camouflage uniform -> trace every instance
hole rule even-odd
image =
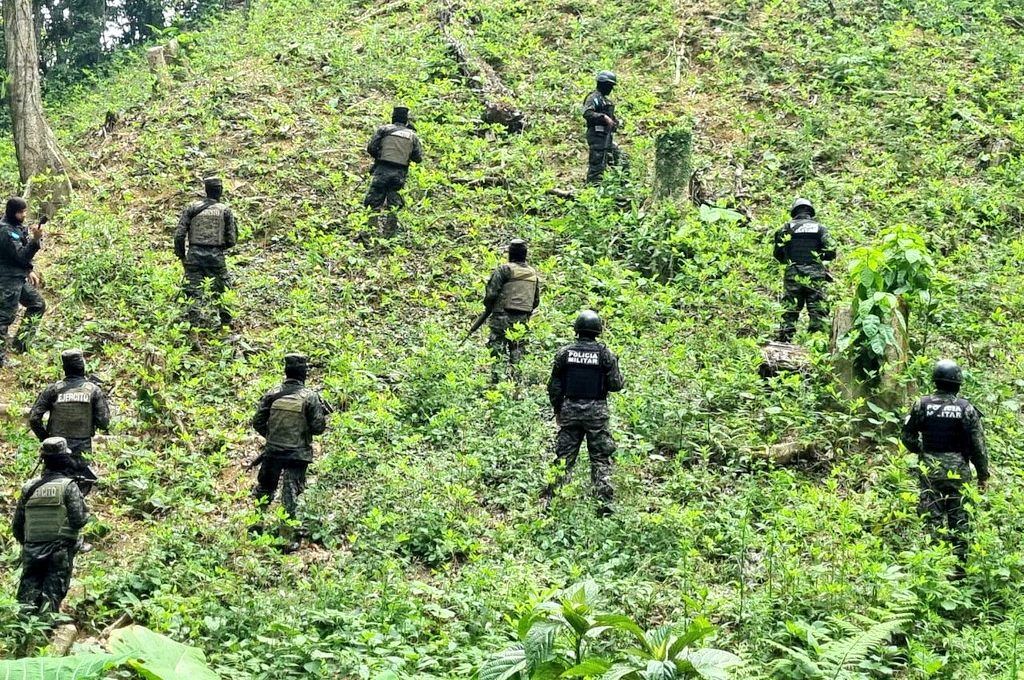
[[[88,495],[97,478],[86,456],[92,451],[92,438],[97,430],[107,430],[110,422],[110,413],[107,401],[102,389],[84,376],[70,374],[64,380],[51,384],[42,391],[29,412],[29,426],[40,441],[57,436],[65,438],[70,450],[71,467],[66,472],[76,478],[76,482],[84,495]],[[49,417],[44,425],[44,418],[48,413]]]
[[[966,400],[953,393],[939,390],[935,395],[923,397],[914,404],[903,428],[902,441],[908,450],[919,455],[920,505],[921,512],[934,527],[949,529],[957,555],[962,559],[966,557],[969,519],[963,500],[963,487],[971,478],[970,463],[976,468],[979,483],[984,483],[989,477],[988,461],[980,413]]]
[[[828,314],[828,308],[824,287],[832,279],[823,263],[835,259],[836,255],[833,243],[826,228],[809,216],[799,216],[789,222],[776,233],[774,240],[774,256],[779,262],[787,265],[784,277],[783,319],[777,338],[783,342],[790,342],[795,334],[801,308],[807,307],[809,319],[809,332],[824,330]]]
[[[34,479],[24,486],[16,508],[12,524],[12,534],[22,546],[22,573],[17,595],[18,601],[30,611],[37,613],[57,612],[70,586],[74,559],[77,551],[79,530],[88,522],[88,515],[82,494],[69,477],[62,473],[48,470],[41,478]]]
[[[189,320],[196,325],[204,325],[204,314],[201,310],[205,281],[210,280],[210,291],[219,298],[230,286],[230,279],[226,264],[225,252],[235,246],[237,241],[237,226],[231,210],[217,200],[207,198],[190,205],[181,215],[175,233],[174,241],[175,253],[182,262],[185,276],[185,294],[192,302],[189,308]],[[230,312],[221,305],[217,305],[220,323],[228,326],[231,322]]]
[[[487,345],[495,361],[495,378],[500,365],[508,365],[515,379],[517,375],[517,366],[525,353],[525,341],[509,339],[506,332],[517,324],[526,325],[540,302],[540,285],[538,273],[524,262],[508,262],[497,267],[487,283],[484,300],[485,309],[491,310],[488,320],[490,335]]]
[[[616,446],[609,428],[610,413],[607,402],[607,393],[620,391],[625,384],[616,357],[606,346],[595,339],[579,338],[574,342],[557,351],[548,385],[548,396],[560,427],[556,442],[556,465],[561,468],[554,483],[544,492],[549,498],[554,489],[562,485],[576,464],[582,441],[586,437],[590,461],[593,493],[605,509],[609,506],[613,498],[611,479],[612,459]]]
[[[399,192],[404,188],[410,162],[422,162],[422,148],[418,135],[406,124],[392,123],[378,128],[367,147],[366,152],[375,159],[370,186],[364,201],[364,206],[379,210],[385,208],[395,210],[404,208],[404,199]]]
[[[289,516],[296,517],[298,499],[305,487],[307,466],[312,462],[312,437],[326,431],[326,412],[318,394],[304,386],[302,380],[286,379],[283,383],[262,397],[252,422],[253,428],[266,439],[253,496],[263,504],[270,504],[280,484],[282,492],[282,503]]]
[[[25,308],[25,316],[13,344],[16,351],[23,351],[34,336],[39,320],[46,308],[44,297],[26,280],[33,268],[32,259],[41,246],[40,241],[31,239],[28,230],[23,226],[5,217],[0,220],[0,365],[3,365],[6,352],[8,330],[15,320],[19,304]]]
[[[587,182],[598,183],[607,167],[621,165],[624,159],[620,149],[612,140],[614,130],[618,128],[620,122],[614,117],[615,105],[607,95],[595,90],[588,95],[583,106],[583,116],[586,120],[587,130],[586,137],[589,150]],[[602,117],[606,115],[615,123],[609,127]]]

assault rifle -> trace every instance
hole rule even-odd
[[[491,314],[491,309],[485,309],[481,314],[477,316],[466,335],[460,343],[459,347],[462,347],[469,339],[485,322]]]

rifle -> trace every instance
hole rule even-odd
[[[491,314],[491,309],[485,309],[481,314],[477,316],[466,335],[460,343],[459,347],[462,347],[468,340],[485,322]]]

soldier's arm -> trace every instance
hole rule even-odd
[[[834,241],[828,231],[824,226],[821,226],[821,239],[819,252],[819,256],[822,261],[831,261],[836,259],[837,255]]]
[[[111,415],[108,402],[102,389],[97,386],[93,393],[92,401],[93,415],[93,421],[96,429],[106,431],[109,429]]]
[[[272,402],[271,395],[265,395],[260,401],[251,423],[254,430],[259,434],[265,438],[268,432],[270,409]]]
[[[418,163],[422,162],[422,147],[421,142],[417,134],[413,139],[413,147],[412,151],[410,155],[410,161],[413,162]]]
[[[901,438],[903,444],[911,453],[921,453],[922,449],[920,434],[921,429],[920,424],[920,402],[916,402],[912,408],[903,427]]]
[[[312,397],[306,401],[307,417],[311,434],[316,435],[320,435],[326,431],[327,417],[326,412],[319,394],[314,393]]]
[[[174,234],[174,246],[175,254],[180,260],[184,260],[186,256],[186,238],[189,226],[193,216],[191,207],[184,209],[181,215]]]
[[[606,347],[604,349],[606,364],[605,373],[606,385],[609,392],[617,392],[622,390],[624,386],[624,379],[619,367],[618,359],[614,353]]]
[[[88,511],[82,494],[77,484],[72,483],[65,486],[64,496],[65,508],[66,506],[69,527],[73,530],[77,532],[87,524],[89,520]]]
[[[27,241],[20,239],[15,239],[7,228],[2,228],[0,231],[0,251],[6,254],[8,260],[12,261],[24,268],[28,269],[32,269],[32,259],[41,247],[40,241],[29,237]]]
[[[582,115],[589,124],[594,125],[603,123],[604,114],[597,112],[597,96],[592,92],[586,99],[583,108]]]
[[[551,373],[547,386],[549,401],[556,414],[560,411],[565,394],[564,376],[564,352],[560,350],[553,361]]]
[[[788,232],[784,226],[776,232],[774,236],[773,256],[779,263],[786,263],[786,248],[787,236]]]
[[[375,159],[378,159],[380,154],[380,148],[383,137],[384,128],[382,127],[375,132],[366,148],[366,153]]]
[[[225,226],[225,248],[234,248],[237,242],[237,224],[231,209],[226,209],[224,214]]]
[[[29,425],[36,437],[41,441],[48,437],[48,433],[43,421],[44,416],[51,410],[55,399],[55,391],[51,385],[40,394],[30,410],[29,417]]]
[[[494,306],[500,297],[503,287],[508,281],[510,276],[509,269],[506,265],[501,265],[495,269],[487,283],[483,302],[486,310],[492,311]]]
[[[12,533],[19,544],[24,544],[25,514],[25,504],[28,499],[24,496],[28,486],[22,489],[22,494],[16,506],[12,521]]]
[[[968,435],[968,458],[975,468],[979,483],[984,483],[990,477],[988,456],[980,414],[972,405],[965,413],[965,425]]]

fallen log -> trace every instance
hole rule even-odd
[[[775,376],[783,372],[792,372],[805,373],[809,371],[811,364],[809,351],[802,346],[772,341],[761,348],[762,362],[759,368],[759,375],[765,379]]]
[[[450,28],[456,9],[453,5],[448,5],[439,13],[438,20],[441,36],[458,64],[460,72],[470,83],[484,109],[482,118],[484,122],[501,124],[510,132],[521,132],[525,126],[525,114],[514,105],[515,94],[503,81],[491,65],[473,55],[466,46],[451,33]]]

